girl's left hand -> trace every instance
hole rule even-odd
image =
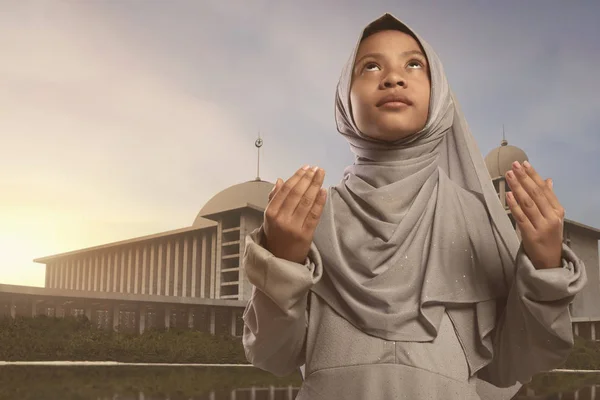
[[[553,191],[551,179],[543,180],[526,160],[522,165],[517,162],[513,163],[512,170],[506,173],[506,179],[512,192],[507,193],[507,203],[511,211],[521,233],[524,250],[536,269],[543,269],[561,267],[563,232],[563,223],[565,212]]]

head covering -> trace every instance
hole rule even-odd
[[[355,163],[345,169],[343,181],[328,189],[328,200],[313,240],[323,261],[323,276],[312,289],[338,313],[365,333],[388,340],[403,341],[431,341],[436,337],[444,310],[456,321],[476,320],[480,342],[472,345],[491,350],[489,334],[495,323],[495,299],[506,297],[515,272],[515,261],[520,242],[493,186],[482,156],[446,79],[441,62],[431,47],[408,27],[388,13],[364,29],[348,62],[344,68],[336,91],[335,112],[338,131],[347,139],[355,156]],[[358,129],[352,117],[350,99],[352,72],[360,42],[371,32],[391,27],[411,34],[423,48],[430,68],[431,88],[428,120],[421,131],[392,143],[369,138]],[[473,348],[469,360],[472,368],[484,362]]]

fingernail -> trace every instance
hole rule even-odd
[[[507,173],[507,177],[510,179],[514,179],[514,172],[512,171],[508,171]]]
[[[549,179],[549,183],[551,190],[553,187],[553,180],[551,179]]]
[[[312,168],[313,172],[317,172],[319,168],[318,166],[315,166]]]
[[[306,171],[307,170],[310,168],[310,165],[305,165],[301,168]]]
[[[513,165],[513,167],[515,170],[519,170],[521,168],[521,164],[520,166],[519,162],[515,161],[512,165]]]
[[[529,162],[528,161],[524,161],[523,166],[527,169],[529,169],[531,166]]]

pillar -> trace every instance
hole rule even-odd
[[[293,386],[291,385],[290,384],[287,388],[287,400],[294,400],[293,391]]]
[[[216,400],[216,398],[215,391],[211,391],[209,394],[208,398],[210,399],[208,400]]]
[[[236,400],[236,389],[232,389],[234,390],[231,390],[230,395],[230,400]]]
[[[256,387],[254,386],[252,386],[250,390],[250,400],[256,400]]]
[[[146,324],[146,306],[141,306],[139,307],[138,314],[139,324],[138,322],[139,328],[139,334],[143,334],[145,330]]]
[[[16,318],[16,303],[14,299],[12,298],[11,297],[9,308],[10,306],[10,315],[12,319]]]
[[[594,321],[592,322],[591,323],[591,340],[594,341],[596,340],[596,322]]]
[[[37,316],[37,300],[33,299],[32,298],[31,305],[31,317],[34,318]]]
[[[272,385],[270,385],[269,388],[269,400],[275,400],[275,387]]]
[[[91,321],[92,321],[92,308],[91,306],[87,306],[85,309],[85,314],[88,320]]]
[[[190,307],[188,311],[188,328],[190,329],[194,329],[194,308],[192,308]]]
[[[235,337],[236,335],[236,318],[237,312],[233,309],[231,309],[231,322],[230,333],[232,337]]]
[[[119,324],[119,305],[117,304],[116,303],[113,307],[113,328],[114,330],[118,330]]]
[[[165,307],[164,312],[164,322],[165,328],[166,330],[170,329],[170,320],[171,312],[170,307]]]
[[[215,313],[215,309],[216,308],[212,307],[210,309],[210,333],[211,335],[215,335]]]
[[[579,323],[575,322],[577,323],[574,323],[574,334],[575,336],[579,336]]]

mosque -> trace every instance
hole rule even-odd
[[[241,336],[243,329],[242,313],[251,293],[251,286],[240,265],[244,252],[244,237],[261,224],[269,193],[274,184],[258,179],[228,187],[215,195],[202,207],[191,226],[179,229],[39,258],[34,261],[45,265],[45,288],[0,284],[0,316],[34,316],[42,314],[50,316],[85,315],[100,328],[111,328],[140,333],[149,328],[191,328],[219,335]],[[570,305],[574,334],[594,340],[600,340],[600,267],[598,245],[600,230],[571,220],[564,220],[565,240],[585,262],[589,283]],[[493,150],[486,156],[485,161],[500,199],[510,215],[505,202],[505,194],[508,189],[503,176],[513,162],[527,160],[526,153],[503,140],[501,146]]]

